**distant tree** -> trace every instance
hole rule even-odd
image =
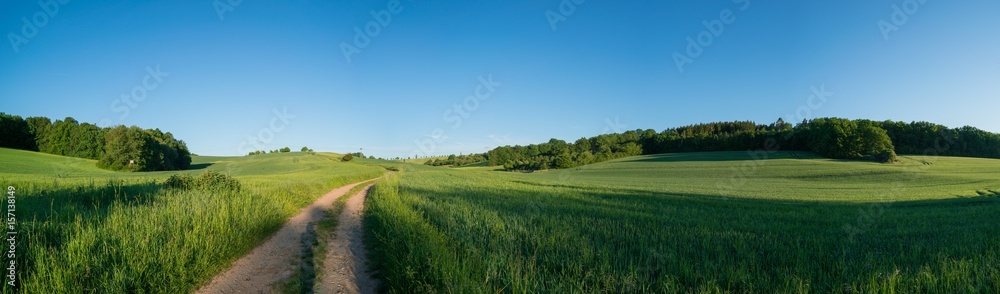
[[[28,125],[31,135],[35,141],[35,146],[34,151],[38,151],[43,150],[47,146],[47,142],[45,139],[52,123],[50,119],[46,117],[29,117],[25,119]]]
[[[861,158],[883,163],[896,162],[896,155],[893,144],[886,131],[870,121],[862,121],[858,123],[857,135],[858,140],[856,145],[859,149],[858,152],[861,156]]]
[[[142,129],[135,126],[127,127],[119,125],[103,131],[103,147],[98,163],[99,167],[112,170],[138,171],[180,170],[189,168],[191,160],[191,154],[183,141],[176,140],[170,132],[164,133],[157,129]]]
[[[176,139],[168,132],[164,133],[158,129],[142,129],[134,126],[130,127],[119,126],[103,128],[89,123],[81,123],[71,117],[53,122],[47,117],[30,117],[24,120],[17,116],[0,113],[0,147],[15,148],[42,152],[59,155],[93,159],[97,159],[99,167],[116,170],[141,171],[187,169],[191,161],[191,154],[184,142]]]
[[[818,154],[826,157],[842,159],[862,159],[883,162],[890,162],[895,161],[895,154],[893,144],[886,131],[871,121],[861,120],[854,121],[836,118],[823,118],[814,120],[809,123],[811,149]]]
[[[279,148],[279,152],[284,153],[290,152],[292,150],[288,147],[284,147],[280,149]]]
[[[553,167],[559,169],[566,168],[570,168],[576,166],[576,164],[570,156],[569,154],[561,154],[557,156],[556,156]]]
[[[351,154],[347,154],[342,157],[342,161],[347,162],[353,160],[354,156]]]
[[[308,147],[304,146],[303,146],[300,151],[303,152],[307,152],[311,150]]]
[[[149,164],[151,157],[146,154],[152,154],[152,146],[153,140],[150,135],[137,127],[127,127],[119,125],[107,131],[105,137],[106,144],[104,153],[97,163],[99,167],[112,170],[129,171],[142,171],[150,169]]]
[[[16,115],[11,115],[0,112],[0,147],[28,150],[37,150],[37,147],[29,125],[24,119]]]

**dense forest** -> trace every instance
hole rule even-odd
[[[189,168],[191,160],[190,152],[183,141],[175,139],[170,132],[165,133],[157,129],[144,129],[134,126],[130,127],[120,126],[103,128],[87,123],[81,123],[70,117],[53,122],[47,117],[31,117],[25,118],[0,112],[0,147],[28,150],[66,156],[95,159],[99,167],[112,170],[137,171],[178,170]]]
[[[867,160],[879,162],[894,162],[897,154],[910,154],[1000,158],[1000,134],[991,133],[968,126],[955,129],[927,122],[914,122],[910,123],[889,121],[853,120],[837,118],[818,118],[793,125],[782,120],[767,125],[744,121],[706,123],[673,128],[658,132],[651,129],[629,131],[579,139],[571,143],[553,138],[545,143],[522,146],[505,146],[496,148],[485,153],[452,157],[446,162],[430,162],[431,165],[449,165],[481,158],[494,166],[501,166],[505,169],[524,171],[567,168],[635,155],[684,152],[765,150],[809,151],[829,158]]]

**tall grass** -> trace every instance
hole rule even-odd
[[[171,173],[142,175],[128,174],[113,178],[94,173],[91,177],[47,179],[0,170],[4,186],[16,186],[19,237],[17,261],[19,286],[15,289],[5,285],[2,292],[53,293],[103,292],[108,293],[181,293],[195,290],[239,257],[248,252],[280,227],[288,217],[334,187],[380,176],[384,169],[356,164],[329,164],[319,156],[299,157],[264,159],[252,167],[242,167],[234,176],[244,185],[237,191],[223,188],[182,190],[162,188],[162,183]],[[270,167],[283,170],[280,174],[258,175],[258,169]],[[230,162],[214,168],[225,170],[236,166]]]
[[[383,280],[384,290],[391,292],[708,292],[989,293],[1000,292],[1000,235],[996,234],[1000,219],[1000,196],[957,198],[946,194],[937,199],[905,200],[912,196],[899,195],[892,199],[863,199],[863,193],[852,194],[853,201],[830,201],[838,196],[783,194],[780,177],[771,181],[773,196],[759,195],[745,198],[724,198],[714,194],[711,185],[695,193],[672,193],[660,185],[620,184],[631,179],[611,173],[602,175],[529,175],[494,172],[457,171],[439,168],[415,168],[399,176],[391,176],[375,185],[366,203],[366,229],[373,262]],[[645,166],[646,172],[682,176],[688,169],[671,171],[669,162]],[[785,163],[780,171],[761,167],[761,176],[787,172]],[[832,176],[815,178],[819,183],[842,180]],[[858,226],[860,232],[848,233],[844,225]],[[961,177],[960,174],[928,174],[940,177]],[[871,195],[885,192],[871,188]]]

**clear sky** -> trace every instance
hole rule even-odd
[[[24,116],[73,117],[82,122],[160,128],[187,142],[192,152],[203,155],[238,155],[262,146],[266,149],[310,147],[319,151],[363,152],[382,157],[481,152],[500,145],[539,143],[554,137],[566,140],[631,129],[661,129],[701,122],[751,120],[761,123],[827,116],[936,122],[953,127],[968,125],[1000,133],[1000,0],[944,1],[730,1],[553,1],[257,1],[253,0],[155,1],[51,1],[49,6],[35,1],[4,1],[0,7],[0,30],[5,36],[0,51],[0,111]]]

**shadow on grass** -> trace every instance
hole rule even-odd
[[[187,170],[199,170],[204,169],[214,164],[215,163],[201,163],[197,164],[190,164]]]
[[[17,200],[18,217],[24,225],[25,230],[38,229],[26,232],[37,236],[44,246],[58,246],[66,233],[73,231],[62,228],[82,221],[83,224],[98,223],[107,217],[113,207],[151,205],[162,186],[152,181],[141,183],[131,183],[127,184],[119,180],[110,180],[102,183],[92,182],[79,186],[54,188],[44,185],[32,185],[28,187],[17,189],[24,197]]]
[[[811,282],[815,291],[828,292],[849,285],[863,285],[871,277],[893,272],[915,273],[936,266],[943,259],[969,262],[977,269],[986,268],[997,259],[982,254],[996,249],[995,227],[1000,224],[1000,197],[989,195],[979,197],[875,203],[850,203],[791,200],[725,198],[709,195],[670,194],[628,189],[600,189],[517,181],[515,185],[501,189],[474,185],[441,189],[401,185],[400,192],[430,200],[410,202],[430,224],[442,231],[456,251],[467,250],[478,254],[458,258],[474,260],[490,256],[495,259],[525,258],[539,269],[537,274],[572,272],[570,264],[592,270],[587,273],[612,278],[627,274],[620,269],[638,267],[639,284],[657,285],[662,277],[671,277],[684,287],[696,288],[709,278],[736,288],[750,286],[766,289],[782,289],[784,283],[798,279]],[[579,280],[584,276],[554,276],[552,284],[562,283],[558,279]],[[576,257],[580,252],[602,252],[598,257]],[[988,281],[980,281],[977,290],[990,285]],[[490,236],[469,236],[469,232],[479,232]],[[964,275],[976,273],[954,271]]]
[[[824,158],[811,152],[797,151],[721,151],[717,152],[697,152],[656,154],[643,156],[631,159],[615,161],[615,163],[636,162],[702,162],[725,161],[763,160],[776,159],[820,159]]]

